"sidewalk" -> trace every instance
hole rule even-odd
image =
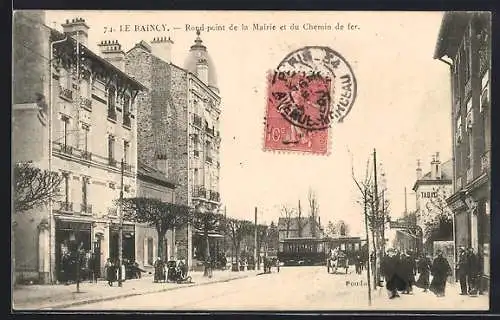
[[[209,284],[256,276],[258,272],[256,271],[233,272],[229,271],[214,271],[211,280],[207,277],[203,277],[203,272],[191,272],[192,283],[187,284],[165,283],[154,283],[152,275],[148,275],[144,276],[140,279],[135,279],[124,281],[122,288],[118,287],[116,281],[111,288],[106,281],[99,281],[98,283],[80,282],[80,293],[76,293],[76,284],[66,285],[33,285],[19,286],[13,290],[13,309],[17,311],[27,310],[54,309],[59,309],[72,306],[86,304],[115,299],[182,288]]]
[[[437,297],[431,292],[425,292],[420,288],[415,287],[411,295],[400,294],[400,297],[389,299],[385,288],[379,288],[375,291],[372,291],[372,307],[369,309],[386,310],[411,310],[426,311],[475,310],[489,310],[489,295],[467,296],[460,295],[460,286],[456,283],[450,284],[448,283],[446,287],[446,293],[444,297]]]

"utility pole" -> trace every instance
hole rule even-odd
[[[119,262],[118,283],[119,287],[122,287],[122,283],[123,281],[122,277],[123,255],[123,210],[122,206],[123,196],[123,190],[124,166],[124,162],[122,157],[121,164],[121,182],[120,187],[119,210],[119,240]]]
[[[257,207],[255,207],[255,220],[254,237],[254,264],[258,263],[257,262],[257,243],[258,231],[257,211]]]
[[[370,246],[369,245],[369,236],[367,208],[367,193],[366,186],[365,186],[363,191],[364,211],[365,225],[366,241],[368,253],[367,275],[368,293],[369,306],[373,305],[372,304],[370,275],[371,267],[371,260],[369,250]]]

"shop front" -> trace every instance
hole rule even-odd
[[[123,251],[123,258],[132,262],[136,261],[135,250],[135,224],[123,224],[123,235],[122,239]],[[109,238],[109,257],[113,260],[119,260],[119,224],[111,223],[109,230],[110,235]]]
[[[61,220],[57,219],[56,222],[56,228],[55,240],[56,246],[55,250],[56,260],[56,275],[57,281],[62,282],[72,281],[76,279],[75,268],[72,264],[71,254],[79,248],[86,252],[90,252],[93,250],[91,237],[92,227],[92,223],[90,222],[71,221]]]

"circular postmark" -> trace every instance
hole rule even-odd
[[[278,110],[282,116],[294,125],[309,130],[316,130],[327,129],[334,122],[342,122],[351,110],[357,94],[357,82],[351,67],[344,57],[331,48],[323,46],[307,46],[294,51],[289,54],[280,62],[273,78],[281,79],[283,86],[277,86],[279,94],[271,93],[282,102],[278,104]]]

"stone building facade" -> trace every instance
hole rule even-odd
[[[220,205],[219,182],[219,151],[220,145],[219,122],[221,100],[217,86],[215,67],[198,33],[195,43],[188,53],[184,68],[172,63],[170,55],[173,41],[168,38],[155,38],[149,43],[141,41],[123,55],[125,72],[146,86],[149,90],[138,95],[138,153],[139,161],[158,170],[167,178],[175,183],[175,203],[187,205],[197,210],[218,210]],[[198,231],[187,226],[178,230],[172,230],[175,243],[171,244],[176,257],[186,259],[190,267],[194,267],[193,255],[198,244]],[[122,54],[120,45],[112,41],[119,52],[103,52],[105,58]]]
[[[455,223],[455,246],[471,247],[480,255],[483,285],[483,289],[487,290],[490,276],[490,224],[491,160],[491,105],[490,101],[491,83],[491,12],[450,12],[444,14],[435,50],[434,57],[447,64],[450,70],[452,93],[450,113],[453,136],[453,194],[448,198],[448,202],[454,213]]]
[[[14,213],[15,271],[22,278],[43,282],[55,282],[64,278],[64,256],[70,248],[81,244],[85,250],[96,254],[101,274],[106,258],[118,256],[118,216],[114,200],[119,198],[122,177],[121,160],[123,160],[123,186],[124,196],[134,196],[136,192],[136,141],[135,98],[138,92],[145,89],[141,84],[88,49],[87,44],[88,27],[83,19],[79,18],[66,21],[63,25],[63,33],[46,26],[43,12],[26,11],[17,13],[14,17],[14,54],[13,147],[13,161],[32,161],[40,167],[61,173],[64,178],[59,190],[59,197],[47,207],[34,210],[28,213]],[[124,222],[124,255],[131,259],[135,258],[134,224]]]

